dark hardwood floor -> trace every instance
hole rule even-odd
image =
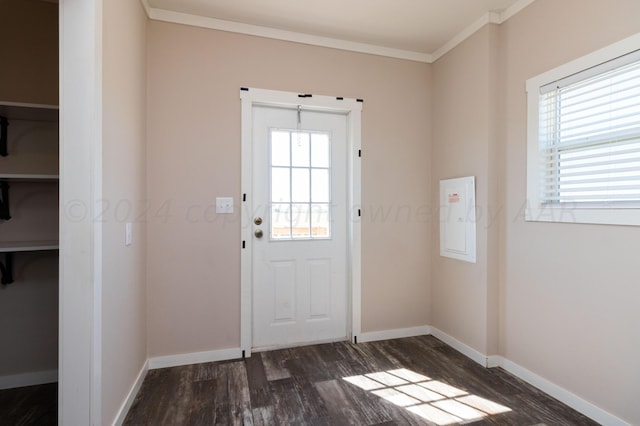
[[[4,390],[0,390],[0,426],[23,426],[32,425],[45,426],[57,424],[57,383],[40,385]]]
[[[347,342],[311,346],[257,353],[246,359],[153,370],[149,372],[125,421],[126,425],[420,425],[447,424],[508,425],[596,425],[592,421],[501,369],[485,369],[432,336],[417,337],[354,345]]]

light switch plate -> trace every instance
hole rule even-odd
[[[216,213],[221,214],[232,214],[234,211],[234,207],[233,205],[234,201],[232,197],[216,197]]]

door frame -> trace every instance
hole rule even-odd
[[[347,276],[348,300],[347,330],[350,340],[356,341],[361,329],[361,168],[361,122],[362,100],[355,99],[242,87],[240,90],[241,110],[241,267],[241,349],[244,356],[249,357],[252,351],[253,279],[252,268],[253,260],[252,225],[253,213],[252,196],[253,168],[252,164],[253,154],[253,107],[257,105],[295,108],[301,106],[311,110],[344,113],[347,117],[347,187],[348,206],[347,229]]]
[[[60,186],[59,201],[60,208],[59,299],[58,424],[99,425],[102,417],[102,228],[92,209],[102,197],[102,42],[103,0],[69,1],[61,0],[59,4],[59,85]]]

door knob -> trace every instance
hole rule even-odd
[[[261,217],[257,217],[254,219],[254,223],[257,225],[261,225],[263,221]]]
[[[254,233],[255,237],[258,238],[262,238],[263,236],[263,231],[261,229],[257,229]]]

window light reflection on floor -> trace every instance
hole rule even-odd
[[[407,369],[397,369],[383,372],[379,372],[342,378],[347,382],[372,393],[423,418],[428,421],[441,425],[445,425],[473,420],[477,420],[487,416],[494,415],[511,411],[510,408],[480,397]]]

